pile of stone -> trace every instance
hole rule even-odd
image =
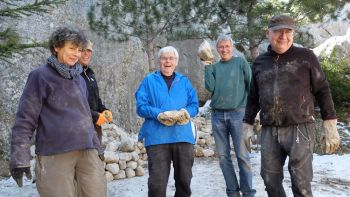
[[[102,143],[105,148],[104,157],[104,161],[106,173],[105,173],[107,181],[109,181],[127,178],[131,178],[137,176],[144,176],[144,170],[142,166],[145,160],[147,160],[146,150],[142,143],[137,143],[137,135],[129,134],[122,129],[118,127],[114,124],[105,124],[102,128],[103,132]]]
[[[199,112],[195,118],[191,121],[195,124],[197,133],[197,137],[194,151],[195,157],[215,157],[215,143],[212,132],[211,117],[211,111],[209,106],[210,104],[210,100],[206,102],[204,106],[200,108]]]

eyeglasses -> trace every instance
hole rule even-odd
[[[292,36],[294,32],[292,29],[280,29],[278,30],[274,30],[273,33],[279,35],[279,36],[284,34],[288,36]]]
[[[161,57],[160,60],[165,61],[169,60],[172,61],[176,60],[178,58],[174,57]]]
[[[230,49],[232,47],[230,45],[227,45],[223,46],[218,46],[217,48],[221,50],[226,49]]]

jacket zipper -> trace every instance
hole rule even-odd
[[[280,106],[278,98],[279,97],[279,93],[278,78],[278,74],[279,64],[278,66],[279,55],[277,55],[276,59],[275,57],[274,69],[275,75],[273,85],[273,96],[274,94],[273,101],[273,110],[275,115],[276,117],[276,115],[280,109]],[[279,120],[277,119],[275,120],[279,122]]]
[[[84,74],[87,78],[89,82],[91,81],[89,77],[86,72],[86,69],[84,69]]]

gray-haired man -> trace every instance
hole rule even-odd
[[[213,133],[220,165],[226,184],[226,192],[228,197],[238,197],[242,195],[245,197],[253,197],[256,191],[252,187],[252,174],[248,149],[246,147],[244,143],[244,134],[242,121],[244,114],[249,86],[251,79],[251,69],[249,64],[241,57],[233,57],[233,42],[230,36],[226,35],[221,35],[217,40],[216,49],[220,56],[220,61],[214,64],[205,65],[205,86],[206,89],[211,92],[212,124]],[[231,157],[231,152],[230,137],[233,144],[239,170],[239,183],[235,171]],[[198,55],[204,64],[212,62],[212,55],[208,55],[207,50],[201,50]]]

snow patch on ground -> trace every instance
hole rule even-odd
[[[314,154],[313,169],[314,167],[314,178],[312,184],[314,196],[321,197],[331,197],[335,196],[346,197],[350,196],[350,154],[342,155],[324,155],[322,156]],[[225,184],[217,158],[196,158],[193,167],[193,177],[191,186],[193,197],[222,197],[226,196],[225,191]],[[148,171],[145,169],[145,175],[141,177],[137,177],[126,179],[113,181],[108,183],[108,196],[129,197],[147,197],[147,187]],[[28,180],[24,181],[24,187],[18,188],[12,178],[0,180],[0,197],[35,197],[39,196],[36,190],[35,184]],[[264,187],[263,181],[260,175],[260,152],[252,152],[251,158],[253,173],[253,183],[254,187],[257,191],[256,197],[267,197]],[[286,165],[284,168],[285,175],[284,186],[288,197],[292,196],[290,176]],[[174,196],[175,187],[173,177],[171,176],[168,183],[167,196]],[[236,170],[237,168],[235,157],[233,156],[234,165]],[[286,164],[289,163],[287,159]]]

